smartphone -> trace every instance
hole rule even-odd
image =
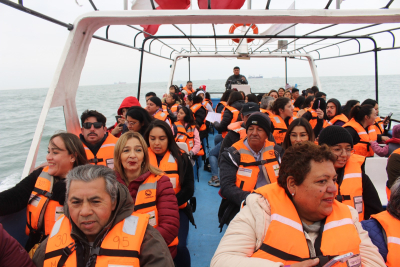
[[[320,99],[318,102],[318,110],[320,107]]]
[[[391,118],[391,117],[393,114],[391,111],[387,116],[387,118]]]
[[[338,262],[344,263],[345,262],[350,259],[353,255],[353,253],[352,252],[342,255],[336,257],[331,260],[322,267],[330,267],[334,265]]]
[[[115,117],[117,122],[119,122],[119,119],[123,117],[120,115],[116,116]]]

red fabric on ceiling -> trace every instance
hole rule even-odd
[[[211,9],[240,9],[243,5],[245,2],[245,0],[211,0]],[[208,9],[208,0],[198,0],[198,5],[200,9]]]

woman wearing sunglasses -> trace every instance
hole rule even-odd
[[[340,202],[353,207],[359,212],[359,220],[369,219],[371,215],[376,214],[382,211],[382,205],[377,192],[372,182],[365,172],[365,156],[354,154],[353,143],[353,139],[346,129],[339,126],[332,125],[327,127],[321,131],[318,139],[319,145],[326,144],[328,145],[331,151],[337,158],[334,165],[337,175],[337,185],[338,189],[336,199]]]
[[[178,251],[177,255],[174,259],[176,266],[190,267],[190,255],[186,245],[189,228],[189,220],[194,226],[194,220],[191,207],[188,203],[189,199],[194,195],[194,177],[192,165],[187,154],[180,150],[176,143],[172,132],[170,128],[166,123],[159,120],[155,120],[150,125],[144,137],[149,147],[149,151],[150,164],[164,171],[169,178],[172,184],[177,198],[179,209],[180,225],[178,237],[179,238]]]
[[[36,169],[12,188],[0,193],[0,216],[11,214],[27,208],[27,222],[26,233],[29,237],[25,247],[28,252],[37,244],[43,240],[49,235],[54,224],[58,217],[63,214],[63,207],[65,199],[66,190],[65,177],[70,170],[77,166],[86,164],[87,160],[84,148],[82,143],[76,135],[64,132],[53,135],[50,139],[46,158],[47,164]]]

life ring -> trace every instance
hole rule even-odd
[[[254,24],[248,24],[236,23],[231,26],[229,30],[229,34],[233,34],[236,28],[242,26],[248,26],[252,25],[251,28],[253,30],[253,34],[258,34],[258,27]],[[240,41],[240,38],[233,38],[232,40],[237,43],[241,42]],[[247,38],[247,43],[254,41],[254,38]]]

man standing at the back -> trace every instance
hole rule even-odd
[[[89,164],[99,165],[103,165],[113,169],[114,166],[114,162],[113,158],[115,145],[119,138],[117,138],[107,132],[106,121],[106,117],[102,114],[94,110],[87,110],[82,113],[81,118],[81,122],[82,126],[81,130],[80,139],[83,143],[88,160]]]
[[[240,68],[237,66],[233,68],[234,75],[231,75],[227,80],[225,84],[226,89],[231,89],[231,85],[234,84],[248,84],[248,82],[245,76],[240,74]]]

